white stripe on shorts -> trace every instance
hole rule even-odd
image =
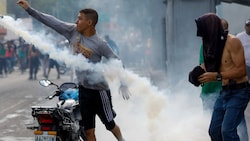
[[[106,91],[105,90],[101,90],[100,92],[99,90],[100,95],[103,105],[103,109],[106,117],[108,121],[108,122],[112,121],[114,117],[113,116],[112,109],[110,103],[109,98]]]

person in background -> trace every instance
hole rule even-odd
[[[250,79],[250,19],[249,19],[245,21],[244,28],[245,30],[237,34],[236,37],[238,37],[240,40],[244,48],[245,57],[247,68],[248,79],[249,77]]]
[[[214,81],[222,81],[222,88],[220,94],[215,103],[209,128],[209,134],[212,141],[240,141],[239,136],[237,132],[237,128],[240,123],[244,117],[244,112],[248,104],[249,100],[250,85],[247,78],[245,61],[244,54],[244,50],[242,45],[239,39],[235,36],[231,34],[227,34],[224,30],[221,23],[221,19],[217,15],[213,13],[206,13],[200,17],[195,20],[197,28],[197,36],[202,37],[203,52],[204,58],[204,66],[200,66],[206,71],[198,77],[198,80],[201,84]]]
[[[221,81],[212,81],[214,82],[210,82],[204,83],[201,87],[201,91],[200,95],[202,102],[203,106],[203,110],[210,113],[212,112],[214,104],[216,100],[219,95],[221,88],[222,84]],[[203,50],[203,46],[201,44],[200,51],[199,64],[203,67],[205,67],[204,64]],[[222,26],[225,32],[228,32],[228,23],[225,19],[221,19]]]
[[[4,74],[6,78],[8,72],[7,69],[6,61],[5,56],[5,48],[3,43],[0,43],[0,76],[4,77]]]
[[[7,41],[4,45],[5,45],[5,55],[6,63],[8,71],[8,73],[12,73],[14,70],[14,58],[16,54],[15,53],[15,49],[14,45],[11,41]]]
[[[21,74],[23,74],[27,67],[27,59],[28,49],[29,45],[24,43],[26,42],[25,41],[21,39],[19,39],[20,44],[18,48],[18,57],[20,66]]]
[[[240,40],[242,44],[244,49],[244,53],[246,64],[248,79],[249,81],[250,79],[250,19],[246,20],[244,24],[244,28],[245,30],[237,34],[236,37]],[[247,128],[246,123],[245,116],[244,118],[240,125],[239,126],[239,130],[241,131],[245,131],[240,134],[244,137],[243,138],[242,141],[247,141],[249,140]]]
[[[60,75],[59,68],[60,67],[57,61],[51,58],[49,58],[49,62],[47,76],[48,79],[51,69],[55,67],[57,72],[57,79],[60,79]]]
[[[43,73],[43,77],[48,78],[47,71],[48,66],[49,62],[49,55],[47,54],[41,54],[39,60],[40,58],[40,62],[42,69]]]
[[[207,112],[212,113],[214,104],[216,100],[219,95],[221,88],[222,85],[220,81],[212,81],[214,82],[209,82],[205,83],[201,86],[201,90],[200,97],[202,101],[203,109],[203,111]],[[203,67],[204,65],[203,48],[201,45],[200,50],[200,58],[199,62]]]
[[[36,49],[34,45],[30,45],[29,48],[28,54],[29,62],[29,69],[30,67],[29,74],[29,80],[35,79],[34,80],[38,79],[37,78],[37,74],[39,65],[39,59],[40,53],[38,49],[37,48]]]
[[[98,21],[98,14],[96,10],[89,8],[80,10],[77,18],[76,23],[67,23],[56,18],[52,16],[38,11],[29,6],[28,2],[25,0],[18,0],[17,2],[29,15],[53,29],[65,37],[69,42],[74,51],[75,54],[83,55],[88,61],[92,63],[96,63],[101,62],[102,57],[109,59],[119,59],[119,57],[115,54],[113,52],[106,42],[100,38],[96,31],[95,27]],[[111,93],[108,84],[102,75],[99,79],[99,82],[94,82],[94,78],[95,74],[100,75],[96,73],[92,70],[77,70],[76,73],[77,78],[79,87],[79,97],[80,109],[82,117],[82,125],[84,128],[86,135],[87,141],[96,141],[95,130],[95,118],[97,114],[105,126],[107,130],[111,131],[115,137],[119,141],[124,141],[121,131],[119,127],[114,120],[116,114],[113,109],[112,102]],[[121,93],[124,99],[128,99],[130,95],[127,87],[123,81],[120,86]]]

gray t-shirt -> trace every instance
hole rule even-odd
[[[108,45],[107,42],[102,39],[96,34],[90,37],[86,37],[79,33],[76,28],[76,24],[72,23],[68,23],[60,20],[56,18],[53,16],[40,12],[30,7],[26,10],[26,11],[33,17],[44,24],[56,31],[67,39],[68,39],[70,44],[73,49],[75,44],[79,42],[85,53],[82,54],[92,63],[96,63],[101,62],[103,56],[104,57],[108,59],[112,58],[116,58],[119,59],[119,58],[112,50]],[[86,70],[82,71],[76,71],[76,75],[79,82],[79,85],[81,85],[87,88],[101,90],[105,90],[109,89],[108,85],[103,76],[103,75],[98,72],[95,72],[95,70]]]

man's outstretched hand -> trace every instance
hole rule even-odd
[[[124,100],[128,100],[130,98],[131,94],[127,86],[123,84],[121,84],[119,88],[119,94],[121,94]]]
[[[25,0],[18,0],[17,3],[17,4],[26,10],[29,8],[29,5],[27,1]]]

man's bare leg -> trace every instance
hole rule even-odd
[[[85,130],[86,137],[87,141],[96,141],[95,133],[95,129],[93,128],[91,129]]]
[[[118,141],[125,141],[122,136],[119,126],[115,125],[115,126],[111,131]]]

